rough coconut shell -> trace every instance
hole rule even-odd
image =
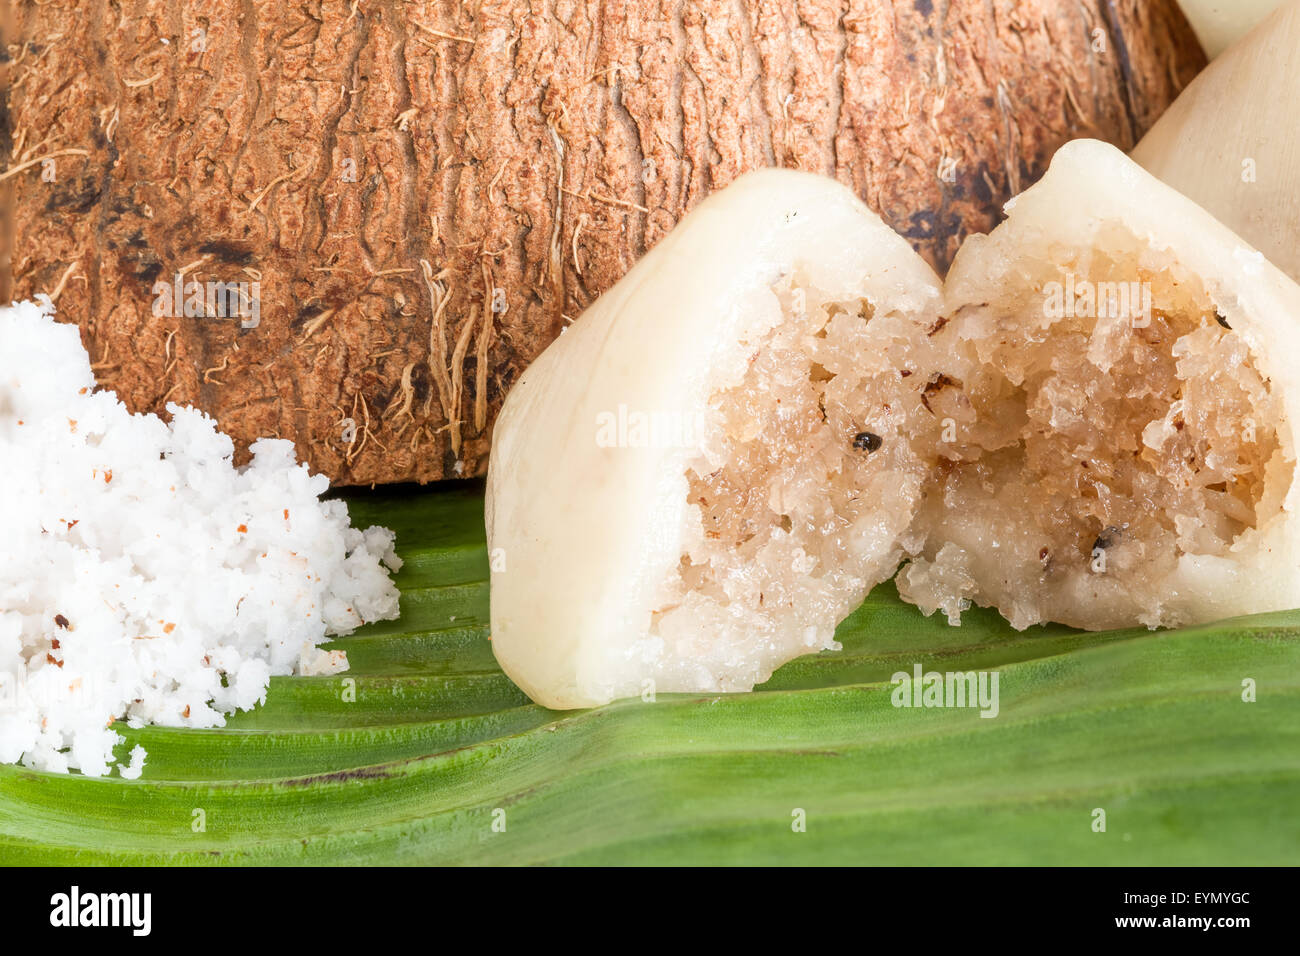
[[[116,5],[55,0],[21,7],[6,32],[8,102],[0,126],[13,273],[3,298],[55,294],[61,319],[80,324],[102,383],[140,412],[178,401],[204,407],[241,443],[267,434],[292,439],[312,466],[344,484],[436,479],[483,472],[495,413],[521,369],[703,197],[753,167],[784,166],[835,174],[942,271],[966,234],[991,229],[1005,200],[1036,180],[1063,141],[1089,135],[1130,148],[1205,61],[1174,0],[805,0],[801,2],[348,2],[297,5],[129,0]],[[260,324],[245,330],[237,318],[154,314],[155,286],[183,270],[186,281],[257,282]]]

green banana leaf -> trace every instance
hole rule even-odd
[[[972,610],[957,629],[900,602],[892,585],[882,585],[838,630],[844,649],[795,660],[751,695],[667,695],[564,714],[535,706],[500,672],[491,653],[481,484],[348,495],[356,524],[382,523],[398,531],[403,617],[343,638],[352,669],[331,678],[273,678],[267,704],[214,730],[122,729],[127,748],[142,743],[150,754],[142,779],[88,778],[0,765],[0,862],[12,864],[397,864],[669,863],[1067,864],[1293,864],[1300,860],[1300,612],[1276,613],[1177,631],[1084,633],[1056,627],[1014,632],[992,612]],[[973,708],[897,708],[891,676],[919,664],[927,671],[997,671],[1000,712],[989,720]],[[1253,682],[1256,700],[1243,701],[1245,682]]]

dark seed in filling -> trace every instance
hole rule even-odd
[[[853,438],[853,447],[859,450],[864,450],[868,452],[874,452],[882,446],[883,442],[882,438],[874,433],[866,432],[860,432]]]
[[[1108,526],[1095,540],[1093,546],[1093,551],[1108,549],[1114,545],[1122,535],[1122,529],[1115,526]]]
[[[1216,312],[1216,319],[1219,325],[1225,329],[1231,330],[1231,327],[1226,319],[1221,312]]]

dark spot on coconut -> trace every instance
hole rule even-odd
[[[1141,82],[1137,79],[1125,36],[1125,30],[1113,1],[1102,5],[1100,11],[1106,22],[1107,32],[1113,40],[1113,45],[1120,68],[1122,87],[1126,93],[1123,102],[1133,140],[1137,140],[1140,127],[1137,105],[1134,100],[1134,91],[1141,88]]]
[[[145,284],[151,286],[163,270],[163,264],[157,260],[147,261],[142,260],[139,266],[135,271],[138,278]]]
[[[1231,331],[1231,327],[1226,318],[1222,313],[1216,310],[1216,320],[1221,327],[1227,330]]]
[[[93,209],[100,199],[101,191],[100,185],[93,176],[85,176],[59,185],[52,189],[46,204],[46,211],[76,214],[84,214]]]
[[[933,13],[933,5],[932,0],[914,0],[914,9],[920,14],[925,17],[930,17]]]
[[[423,402],[430,396],[431,382],[431,374],[428,369],[427,363],[420,363],[412,370],[411,383],[416,402]]]
[[[910,219],[911,225],[901,231],[904,236],[910,239],[929,239],[934,237],[936,229],[935,214],[930,211],[921,211],[911,215]]]
[[[990,179],[987,163],[981,162],[975,173],[971,178],[972,188],[977,198],[983,203],[990,203],[994,200],[993,193],[989,185]],[[988,100],[989,107],[993,105],[991,96]]]
[[[68,629],[70,622],[63,614],[56,614],[54,618],[54,622],[59,628]]]
[[[211,255],[224,262],[241,266],[251,265],[255,260],[255,255],[252,250],[227,241],[219,240],[214,240],[201,245],[198,251],[202,254]]]
[[[913,373],[911,369],[900,369],[899,373],[902,378],[910,377]]]
[[[1035,182],[1041,178],[1043,170],[1041,168],[1037,157],[1032,166],[1027,162],[1026,158],[1022,156],[1019,160],[1020,175],[1022,180],[1029,183]]]
[[[1050,553],[1048,547],[1044,547],[1040,549],[1039,556],[1039,560],[1044,562],[1048,560]]]
[[[945,316],[941,316],[930,329],[927,333],[927,336],[933,336],[943,329],[949,323],[949,317]]]
[[[853,447],[858,450],[863,450],[869,453],[877,451],[883,445],[883,440],[880,436],[870,432],[859,432],[853,439]]]
[[[325,311],[325,307],[318,302],[314,302],[305,304],[301,306],[291,324],[294,329],[300,328]]]

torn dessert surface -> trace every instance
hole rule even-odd
[[[927,539],[923,555],[899,572],[899,592],[928,612],[941,608],[954,623],[969,603],[995,606],[1017,629],[1048,620],[1091,629],[1185,624],[1300,605],[1300,530],[1296,525],[1295,423],[1300,412],[1300,372],[1291,357],[1300,341],[1300,288],[1202,208],[1147,174],[1113,147],[1080,140],[1061,149],[1043,180],[1012,203],[1008,220],[988,236],[967,239],[946,281],[946,324],[935,338],[950,355],[945,372],[954,384],[931,402],[948,427],[913,530]]]
[[[539,703],[565,709],[648,693],[749,690],[792,657],[834,646],[834,627],[923,543],[910,529],[940,437],[926,402],[940,355],[927,334],[938,320],[940,281],[901,237],[834,180],[774,169],[751,174],[707,200],[544,352],[510,393],[495,433],[485,514],[493,562],[491,605],[493,650],[507,674]]]
[[[941,608],[954,624],[971,603],[994,606],[1018,629],[1049,620],[1091,629],[1192,623],[1300,604],[1300,545],[1294,476],[1300,373],[1288,360],[1300,332],[1300,287],[1209,214],[1104,143],[1080,140],[1062,148],[1042,182],[1019,197],[994,233],[968,239],[943,286],[900,237],[833,181],[782,170],[751,174],[705,202],[542,355],[510,393],[495,436],[487,499],[493,647],[502,668],[536,701],[560,709],[664,692],[749,690],[786,660],[835,645],[834,627],[900,565],[899,592],[929,614]]]

